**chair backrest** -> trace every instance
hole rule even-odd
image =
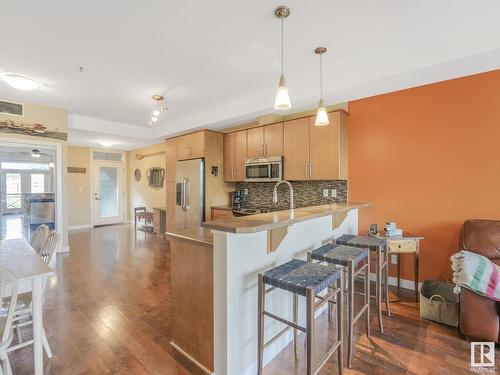
[[[18,290],[17,289],[17,280],[13,273],[7,269],[0,267],[0,299],[2,306],[7,312],[4,319],[0,319],[0,339],[2,343],[7,341],[12,333],[12,324],[17,301]]]
[[[44,245],[50,230],[48,226],[44,224],[40,224],[32,235],[30,240],[30,244],[37,253],[39,253],[41,249]]]
[[[145,206],[142,206],[138,207],[134,207],[134,213],[137,214],[139,212],[146,212],[147,210]]]
[[[51,231],[47,238],[44,245],[39,253],[40,256],[43,261],[47,264],[49,264],[56,253],[56,251],[59,241],[59,235],[56,231]]]

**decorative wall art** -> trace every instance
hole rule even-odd
[[[44,125],[35,123],[33,124],[29,124],[18,122],[11,120],[0,120],[0,133],[9,133],[27,135],[49,138],[52,138],[65,141],[67,140],[67,133],[60,132],[54,131],[49,131]]]
[[[163,183],[165,174],[165,169],[160,167],[154,167],[148,169],[146,175],[148,182],[148,186],[150,187],[159,188],[163,187]]]
[[[139,182],[141,179],[141,171],[137,168],[136,170],[135,168],[134,175],[135,181]]]

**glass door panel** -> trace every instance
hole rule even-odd
[[[117,162],[94,161],[93,174],[94,198],[93,219],[94,225],[102,225],[120,223],[124,220],[123,216],[124,184],[123,176],[124,168],[123,163]]]
[[[109,167],[101,166],[99,175],[100,181],[100,217],[105,218],[114,217],[119,215],[119,199],[118,178],[118,174],[117,167]]]

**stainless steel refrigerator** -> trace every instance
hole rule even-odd
[[[176,198],[175,219],[176,229],[189,229],[199,227],[204,220],[205,206],[205,202],[204,159],[192,159],[194,160],[178,161],[176,165]]]

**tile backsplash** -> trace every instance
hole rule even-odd
[[[291,182],[294,190],[294,202],[296,208],[333,203],[334,202],[347,202],[347,190],[348,180],[329,180],[327,181],[295,181]],[[289,209],[289,189],[287,185],[283,184],[278,187],[278,203],[274,204],[272,201],[273,190],[275,183],[259,182],[238,182],[234,185],[236,190],[241,190],[248,189],[248,195],[243,198],[243,207],[248,208],[259,208],[275,210]],[[323,197],[323,189],[337,189],[337,198],[327,197]]]

